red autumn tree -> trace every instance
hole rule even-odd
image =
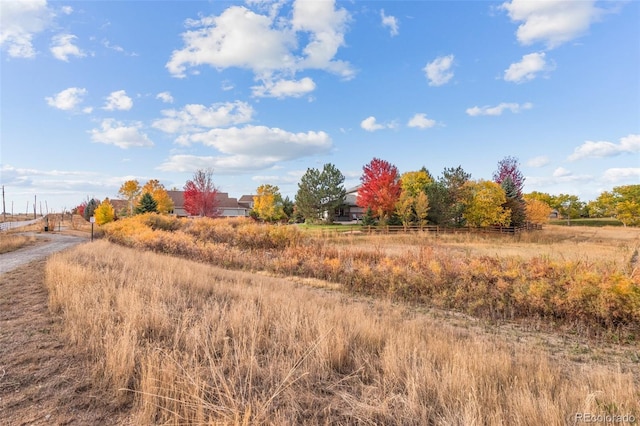
[[[363,167],[363,174],[360,179],[361,185],[358,191],[357,204],[365,209],[370,208],[379,219],[384,220],[388,219],[393,213],[397,202],[401,193],[401,182],[399,178],[399,172],[395,166],[384,160],[374,158],[371,162]]]
[[[216,197],[218,190],[213,183],[212,177],[213,173],[213,169],[200,169],[195,172],[192,180],[188,180],[184,187],[184,208],[190,215],[199,216],[214,217],[219,215]]]

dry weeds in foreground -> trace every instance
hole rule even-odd
[[[6,233],[0,233],[0,254],[9,252],[14,251],[34,243],[36,241],[36,237],[32,236],[16,234]]]
[[[51,309],[63,315],[67,334],[71,341],[89,352],[94,361],[94,383],[114,391],[124,405],[134,399],[139,424],[302,424],[565,425],[574,413],[632,414],[640,418],[638,377],[613,366],[561,365],[528,346],[508,344],[498,339],[461,331],[384,302],[357,302],[336,293],[294,286],[292,282],[222,269],[147,252],[140,252],[101,241],[53,256],[46,267]]]

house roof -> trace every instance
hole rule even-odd
[[[170,190],[172,191],[167,191],[167,193],[173,202],[174,206],[176,209],[185,207],[184,206],[184,191],[176,191]]]
[[[215,200],[218,208],[248,208],[248,206],[241,205],[236,198],[229,197],[228,193],[222,192],[218,192],[216,195]],[[172,200],[176,209],[180,208],[180,209],[184,208],[184,191],[167,191],[168,195]]]

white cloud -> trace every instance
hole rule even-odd
[[[453,54],[446,56],[442,56],[437,58],[425,66],[424,70],[429,81],[429,86],[442,86],[450,81],[454,74],[450,70],[453,64],[454,59],[454,55]]]
[[[390,31],[391,37],[395,36],[399,34],[398,23],[397,19],[393,16],[389,16],[385,15],[384,10],[380,10],[382,11],[380,13],[383,27],[388,27]]]
[[[548,68],[545,59],[545,52],[540,52],[538,53],[532,53],[523,56],[520,62],[511,64],[508,69],[505,70],[504,75],[504,80],[507,81],[517,83],[521,83],[532,80],[536,77],[539,72],[548,70]]]
[[[592,23],[597,20],[604,10],[595,7],[595,0],[582,0],[578,1],[556,0],[537,1],[525,0],[514,0],[502,4],[501,8],[507,11],[512,21],[521,23],[517,31],[517,40],[524,45],[530,45],[536,42],[543,42],[551,49],[585,34]]]
[[[263,126],[247,126],[240,128],[234,127],[227,129],[213,129],[207,132],[188,135],[189,143],[201,143],[206,146],[214,148],[223,155],[213,156],[173,155],[164,163],[159,168],[166,171],[190,171],[197,167],[205,167],[209,166],[223,173],[246,172],[273,167],[284,161],[288,161],[309,156],[328,153],[332,146],[331,138],[324,132],[311,131],[304,133],[293,133],[277,128],[271,128]]]
[[[154,146],[153,142],[141,131],[143,126],[141,122],[134,122],[127,126],[123,123],[112,119],[104,119],[101,124],[100,129],[92,129],[90,132],[92,141],[117,146],[124,149],[133,147]]]
[[[87,55],[81,51],[79,47],[73,44],[77,37],[71,34],[58,34],[52,38],[52,44],[50,50],[55,58],[63,61],[68,62],[69,56],[83,57]]]
[[[603,175],[603,180],[616,183],[621,182],[631,182],[635,184],[640,181],[640,168],[610,168],[605,171]]]
[[[52,97],[46,97],[45,100],[47,101],[48,105],[58,109],[65,110],[73,110],[77,106],[83,101],[83,97],[87,94],[87,90],[83,88],[71,87],[60,92]]]
[[[70,6],[64,6],[61,8],[61,12],[66,15],[71,15],[69,14],[73,13],[73,8]]]
[[[234,67],[249,69],[253,71],[257,79],[282,79],[284,75],[290,77],[299,71],[306,69],[320,69],[337,74],[344,78],[353,78],[354,71],[348,62],[335,59],[338,49],[344,45],[344,36],[349,15],[345,9],[336,9],[335,1],[303,1],[299,0],[293,3],[293,10],[290,16],[278,16],[281,7],[270,7],[267,15],[257,13],[243,6],[232,6],[223,11],[219,16],[210,16],[195,20],[189,20],[185,23],[189,29],[182,34],[184,45],[182,49],[174,50],[166,67],[174,77],[185,77],[187,70],[202,65],[207,65],[219,69]],[[263,2],[252,2],[253,5],[261,6]],[[300,45],[306,41],[306,45]]]
[[[133,107],[133,102],[131,98],[127,96],[125,90],[121,90],[113,92],[107,97],[107,101],[103,109],[108,110],[129,110]]]
[[[51,24],[54,15],[52,11],[48,8],[46,0],[23,0],[21,1],[0,1],[0,47],[7,50],[10,57],[23,58],[31,58],[37,55],[32,43],[34,36],[48,28]]]
[[[161,112],[164,117],[153,122],[152,126],[164,132],[173,134],[180,133],[199,132],[206,129],[246,123],[251,121],[254,111],[250,105],[244,102],[237,101],[232,102],[213,104],[209,107],[199,104],[189,104],[180,110],[164,110]]]
[[[494,116],[498,116],[502,114],[505,110],[509,110],[513,113],[518,113],[524,110],[532,109],[533,104],[529,103],[520,104],[516,103],[501,103],[496,106],[485,106],[481,107],[475,106],[466,110],[466,113],[471,116],[479,116],[483,115]]]
[[[531,158],[527,161],[526,165],[530,167],[537,168],[542,167],[550,163],[550,161],[549,157],[545,156],[539,156]]]
[[[553,173],[553,177],[564,177],[571,176],[573,173],[570,171],[562,167],[559,167],[555,169]]]
[[[300,80],[279,80],[275,82],[265,80],[261,86],[252,86],[253,96],[260,97],[273,97],[281,99],[287,97],[301,97],[315,90],[316,86],[314,81],[310,77],[306,77]]]
[[[161,100],[165,103],[173,103],[174,101],[174,99],[170,93],[171,92],[166,91],[164,92],[159,93],[156,95],[156,99],[160,99]]]
[[[410,127],[415,127],[423,129],[428,128],[434,127],[436,125],[436,121],[432,119],[427,118],[425,113],[417,113],[409,120],[408,125]]]
[[[305,69],[309,68],[325,70],[339,75],[345,78],[353,78],[354,72],[349,63],[334,59],[339,48],[344,45],[344,36],[350,16],[345,9],[336,9],[335,0],[319,1],[295,0],[293,8],[292,28],[296,31],[306,33],[310,42],[303,49],[304,56],[297,65],[297,69]]]
[[[575,151],[567,158],[571,161],[573,161],[584,158],[598,158],[616,156],[621,154],[634,153],[640,153],[640,134],[631,134],[620,139],[620,143],[616,144],[611,142],[603,141],[593,142],[595,141],[587,141],[573,150]]]
[[[377,123],[376,118],[372,116],[370,116],[362,121],[360,125],[362,129],[366,130],[367,131],[372,132],[386,128],[388,128],[395,127],[391,124],[383,124]]]

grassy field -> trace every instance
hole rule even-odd
[[[235,269],[262,271],[277,275],[317,279],[333,283],[344,291],[461,312],[492,321],[541,321],[550,327],[569,328],[581,333],[594,334],[617,340],[637,341],[640,330],[640,270],[638,263],[639,229],[627,230],[616,228],[575,228],[549,227],[543,231],[509,235],[449,234],[440,236],[427,233],[414,233],[403,235],[329,234],[322,236],[302,230],[295,226],[273,226],[257,224],[249,220],[183,220],[155,215],[143,215],[109,224],[102,229],[107,239],[122,245],[171,254]]]
[[[7,232],[2,232],[4,233],[0,233],[0,254],[9,252],[17,250],[24,247],[32,244],[36,241],[36,237],[32,236],[28,236],[11,233]]]
[[[55,256],[47,263],[46,280],[50,296],[50,309],[63,316],[68,340],[91,355],[94,386],[109,390],[125,412],[132,407],[136,424],[306,424],[556,425],[575,424],[576,414],[640,416],[640,375],[637,368],[640,356],[638,343],[602,346],[608,350],[618,348],[617,355],[590,352],[599,343],[569,336],[518,331],[503,332],[467,316],[382,299],[348,295],[330,283],[308,278],[281,278],[253,272],[232,271],[188,260],[98,241]],[[270,240],[235,227],[237,238],[273,254],[283,234],[274,234]],[[325,249],[370,245],[372,240],[325,241]],[[169,241],[164,233],[165,247],[186,243],[186,237]],[[437,243],[457,247],[465,242],[454,240]],[[149,232],[140,236],[148,242],[159,236]],[[486,242],[497,250],[505,241]],[[222,239],[222,228],[208,239]],[[391,241],[379,240],[380,251]],[[556,343],[565,349],[554,351]],[[245,249],[245,257],[253,255]]]

